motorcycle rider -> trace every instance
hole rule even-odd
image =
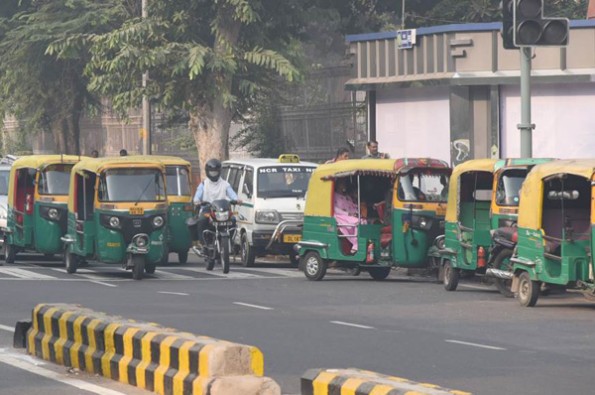
[[[220,177],[221,173],[221,162],[217,159],[212,158],[208,160],[205,166],[205,171],[207,178],[200,183],[197,188],[193,199],[194,205],[199,205],[204,202],[212,202],[221,199],[235,200],[240,205],[241,201],[232,187],[228,182]],[[209,218],[205,215],[208,207],[204,206],[200,210],[199,215],[195,222],[196,232],[193,232],[194,236],[195,246],[200,250],[204,246],[205,242],[203,234],[209,223]]]

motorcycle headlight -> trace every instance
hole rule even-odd
[[[221,211],[216,211],[215,214],[215,219],[218,221],[228,221],[230,216],[230,215],[229,211],[225,211],[219,212]]]
[[[255,212],[255,222],[260,223],[277,224],[280,220],[279,213],[275,210],[260,210]]]
[[[155,228],[159,228],[159,227],[163,226],[164,222],[164,218],[161,216],[156,216],[155,218],[154,216],[152,223]]]
[[[119,228],[120,226],[120,221],[118,217],[110,217],[109,220],[109,225],[113,228]]]
[[[58,220],[59,218],[59,213],[57,209],[55,208],[50,208],[48,211],[48,217],[52,220]]]

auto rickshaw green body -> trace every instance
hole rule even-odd
[[[167,237],[167,206],[164,173],[165,169],[162,163],[150,157],[132,156],[128,157],[88,159],[77,164],[72,171],[68,205],[68,231],[63,239],[66,244],[65,263],[67,272],[75,273],[79,261],[91,259],[110,264],[120,264],[125,268],[132,268],[134,279],[141,279],[145,270],[149,273],[153,273],[157,264],[162,261]],[[134,182],[131,177],[135,177],[135,172],[139,174],[136,182],[148,181],[142,193],[135,189],[135,185],[125,185],[133,191],[123,191],[110,190],[108,177],[127,177],[128,182]],[[116,194],[128,196],[123,198],[112,198]],[[141,198],[148,189],[147,197]]]
[[[12,165],[9,178],[8,195],[7,226],[4,232],[5,236],[4,248],[6,262],[13,263],[17,252],[26,250],[49,255],[58,254],[63,251],[63,244],[61,238],[66,232],[67,212],[66,208],[68,184],[71,168],[82,158],[78,156],[58,155],[33,155],[19,158]]]
[[[166,246],[167,250],[164,256],[166,259],[169,252],[174,252],[178,254],[178,259],[179,263],[187,263],[189,249],[192,247],[192,239],[189,228],[186,222],[193,214],[193,192],[191,188],[191,163],[181,158],[170,156],[152,156],[150,157],[163,163],[165,167],[167,188],[168,215],[167,228],[167,242]]]
[[[522,188],[518,224],[519,231],[517,252],[511,259],[513,264],[514,276],[512,288],[517,294],[517,298],[523,306],[535,306],[542,284],[578,289],[589,299],[595,299],[595,284],[593,280],[593,264],[592,251],[595,244],[593,229],[595,222],[593,192],[595,177],[595,159],[583,160],[560,160],[536,166],[529,174]]]
[[[445,207],[437,191],[433,197],[421,200],[413,195],[415,189],[411,182],[404,184],[409,195],[400,189],[403,179],[419,171],[429,177],[434,177],[437,185],[440,176],[447,182],[451,170],[445,162],[426,158],[408,158],[396,160],[386,159],[350,160],[320,166],[315,170],[310,179],[306,201],[302,239],[299,243],[300,266],[310,280],[321,280],[328,266],[361,269],[367,270],[374,279],[380,280],[386,278],[392,266],[424,268],[428,265],[428,252],[440,230],[432,232],[428,230],[440,229]],[[357,226],[357,251],[351,254],[352,245],[345,246],[347,238],[339,233],[339,226],[334,215],[334,187],[338,179],[351,179],[358,187],[359,212],[360,220]],[[368,211],[368,216],[361,211]],[[368,221],[361,221],[365,216]]]
[[[503,249],[495,245],[492,233],[500,227],[515,228],[518,214],[518,185],[516,185],[516,194],[502,190],[502,178],[508,173],[513,172],[520,183],[533,166],[551,161],[551,159],[531,158],[526,159],[480,159],[470,160],[455,167],[451,178],[446,216],[444,249],[440,251],[443,260],[445,288],[449,290],[455,290],[458,284],[459,270],[473,271],[477,274],[495,277],[500,276],[499,281],[507,281],[511,273],[508,258],[500,262],[498,255]],[[498,288],[504,295],[511,296],[509,286],[498,283]],[[506,200],[498,197],[500,193],[504,194],[508,193]],[[512,247],[509,246],[508,254],[512,255]]]

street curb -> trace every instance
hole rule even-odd
[[[262,352],[255,347],[177,331],[171,328],[165,328],[153,323],[137,322],[93,311],[77,305],[61,304],[38,304],[32,311],[32,325],[26,336],[27,351],[31,354],[46,360],[110,378],[128,384],[164,395],[185,394],[220,395],[242,394],[251,395],[280,395],[280,387],[271,379],[264,376],[264,360]],[[243,385],[247,385],[246,390],[237,391]]]
[[[406,379],[353,368],[347,369],[311,369],[305,372],[301,379],[301,395],[314,395],[341,394],[345,393],[361,395],[386,394],[395,395],[406,394],[410,393],[418,395],[471,395],[471,393],[467,392],[443,388],[433,384],[414,382]]]

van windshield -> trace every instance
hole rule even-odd
[[[189,174],[187,168],[183,166],[166,166],[166,178],[167,192],[168,196],[190,196],[190,185]]]
[[[44,168],[39,177],[39,182],[38,191],[40,195],[68,195],[70,182],[70,174],[73,164],[56,164],[54,165],[50,165]]]
[[[273,167],[263,167],[258,169],[257,180],[257,185],[258,197],[265,198],[296,197],[304,197],[307,190],[309,179],[315,167],[297,166],[275,166]]]
[[[161,173],[158,169],[144,168],[138,168],[136,169],[111,169],[102,174],[98,193],[98,197],[100,201],[121,202],[142,202],[161,201],[165,200],[165,191],[163,178]]]
[[[0,170],[0,195],[3,196],[7,196],[8,194],[8,189],[9,175],[10,171],[8,170]]]

